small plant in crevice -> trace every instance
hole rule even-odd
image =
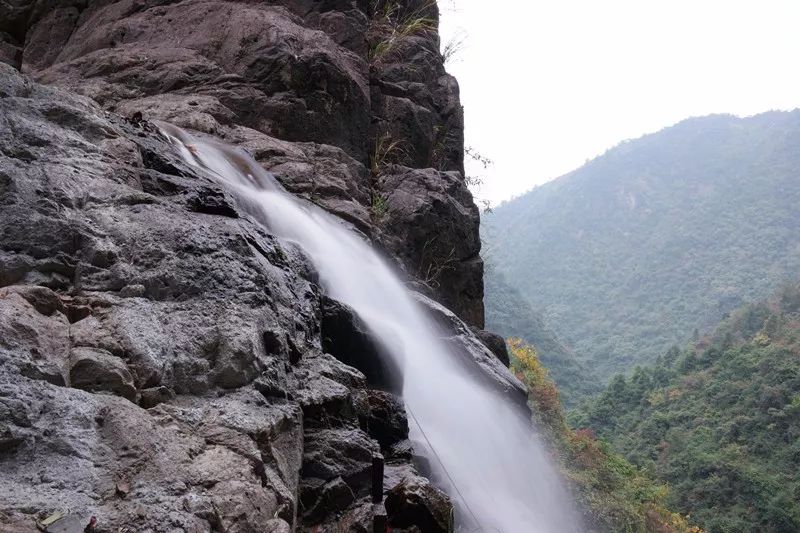
[[[448,146],[455,146],[461,142],[459,134],[460,129],[452,126],[452,117],[449,117],[444,123],[435,125],[433,129],[434,140],[429,159],[429,166],[438,170],[443,171],[448,169],[448,163],[454,162],[448,158]]]
[[[471,188],[478,187],[483,185],[484,181],[483,177],[475,175],[465,175],[464,180],[466,185]]]
[[[370,158],[370,170],[373,180],[380,176],[388,165],[402,162],[406,158],[407,153],[403,146],[403,141],[396,139],[388,132],[384,132],[376,138],[375,145]]]
[[[371,201],[370,211],[374,221],[379,221],[387,214],[388,210],[388,202],[386,196],[375,191],[373,191]]]
[[[461,30],[454,34],[443,46],[441,50],[441,54],[444,66],[445,65],[451,64],[462,51],[465,47],[466,39],[467,38],[466,33]]]
[[[377,136],[373,150],[370,156],[370,190],[371,195],[370,210],[373,220],[377,222],[384,218],[388,211],[388,199],[379,189],[379,180],[389,166],[393,164],[400,164],[407,159],[408,155],[404,147],[404,141],[395,138],[387,131]]]
[[[439,170],[443,170],[445,149],[445,144],[447,133],[443,125],[438,124],[433,127],[434,138],[435,138],[430,156],[430,166]]]
[[[464,116],[464,111],[463,106],[459,106],[454,110],[440,117],[441,121],[433,127],[433,141],[429,159],[429,166],[441,171],[453,169],[455,164],[458,163],[458,158],[454,156],[454,152],[463,146]],[[463,164],[463,156],[461,160]]]
[[[480,153],[476,149],[471,146],[465,146],[464,151],[465,157],[477,163],[485,170],[494,164],[493,160]],[[476,195],[478,190],[484,183],[484,177],[481,175],[465,174],[464,181],[468,188]],[[482,208],[482,212],[487,213],[492,213],[492,208],[491,203],[488,199],[475,197],[476,201]]]
[[[413,11],[405,12],[398,2],[389,1],[385,2],[377,2],[373,7],[374,14],[370,26],[369,33],[372,38],[372,44],[369,51],[369,63],[377,63],[388,57],[405,38],[415,35],[420,35],[437,30],[436,21],[426,14],[436,6],[434,1],[427,2]]]
[[[420,261],[418,269],[420,276],[424,283],[435,289],[439,287],[442,274],[448,271],[455,269],[458,259],[456,256],[456,247],[452,246],[449,251],[441,250],[435,245],[439,236],[435,236],[424,243],[420,256]]]

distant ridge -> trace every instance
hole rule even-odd
[[[542,316],[536,312],[520,293],[508,284],[502,273],[496,271],[491,261],[485,261],[485,293],[493,295],[486,305],[486,327],[508,338],[518,338],[535,346],[539,354],[539,358],[548,370],[551,376],[559,385],[558,389],[562,399],[568,407],[574,404],[573,400],[594,392],[600,392],[601,386],[588,380],[589,373],[582,363],[577,360],[572,352],[562,344],[555,333],[546,325]]]
[[[744,301],[765,297],[779,282],[800,274],[800,110],[788,112],[773,111],[745,118],[721,114],[689,119],[661,131],[619,145],[580,168],[500,206],[483,218],[483,236],[493,268],[487,271],[487,288],[498,281],[492,276],[501,276],[543,315],[547,327],[552,328],[597,379],[606,380],[611,374],[654,359],[673,344],[685,342],[696,328],[707,328]],[[487,289],[486,309],[503,307],[504,301]],[[503,324],[491,323],[492,327],[503,331]]]

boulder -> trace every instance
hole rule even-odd
[[[322,301],[321,333],[323,349],[347,365],[356,368],[364,374],[368,383],[373,386],[395,391],[401,391],[400,373],[381,353],[381,342],[388,342],[379,340],[370,332],[364,323],[351,308],[335,300],[325,297]]]
[[[90,315],[75,322],[70,325],[70,339],[73,347],[86,347],[104,350],[118,356],[123,355],[123,349],[111,331],[101,322],[102,314]]]
[[[159,404],[167,402],[175,398],[175,393],[167,387],[161,386],[139,390],[140,394],[139,405],[145,409],[148,409],[154,407]]]
[[[407,438],[409,433],[409,427],[404,405],[401,399],[394,394],[379,390],[370,389],[356,392],[356,403],[360,406],[358,415],[362,426],[373,439],[377,440],[383,450],[389,449],[395,444]]]
[[[123,361],[104,350],[83,347],[71,349],[69,364],[69,386],[93,392],[104,391],[118,395],[132,401],[136,398],[136,389],[132,375]]]
[[[301,495],[302,513],[306,524],[319,524],[325,517],[345,511],[356,499],[367,496],[370,492],[372,464],[372,457],[380,452],[378,445],[359,429],[342,428],[313,430],[306,432],[302,471]]]
[[[327,430],[323,429],[307,432],[302,471],[303,478],[316,478],[324,480],[330,480],[340,476],[357,494],[365,494],[369,491],[363,491],[363,483],[371,479],[372,457],[379,452],[379,448],[365,433],[358,429],[341,428]]]
[[[510,357],[506,343],[502,336],[496,334],[488,331],[473,327],[470,328],[474,334],[497,358],[501,363],[507,367],[510,366]]]
[[[453,531],[453,507],[449,499],[444,493],[432,486],[427,479],[416,476],[407,476],[401,482],[389,490],[386,496],[385,505],[390,526],[394,529],[417,527],[421,531],[433,533],[449,533]]]
[[[331,356],[322,355],[316,357],[312,356],[304,358],[301,362],[302,366],[293,372],[293,376],[296,380],[296,387],[292,391],[292,397],[302,406],[306,427],[329,427],[354,420],[355,416],[352,401],[350,388],[335,378],[330,377],[331,373],[318,367],[332,363],[325,358],[329,358],[337,365],[345,366]],[[352,368],[353,373],[359,372]]]
[[[0,290],[0,362],[9,370],[31,379],[44,381],[59,385],[64,385],[67,372],[69,353],[69,324],[67,318],[61,313],[42,314],[39,310],[48,311],[52,308],[51,304],[31,296],[45,294],[38,287],[33,291],[22,290],[18,287],[7,287]],[[33,300],[37,307],[32,304],[29,300]]]
[[[347,508],[355,501],[355,496],[352,490],[339,476],[327,482],[317,479],[306,480],[302,488],[303,518],[306,523],[315,524],[322,522],[329,516]]]
[[[54,292],[46,287],[21,285],[23,286],[17,286],[7,287],[0,289],[0,298],[5,298],[9,297],[11,293],[17,294],[30,304],[37,312],[45,316],[49,316],[58,311],[63,314],[67,312],[61,298]]]

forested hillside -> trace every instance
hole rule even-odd
[[[654,480],[650,474],[633,465],[615,451],[605,442],[597,440],[590,430],[573,430],[567,425],[562,405],[559,400],[559,391],[541,362],[535,348],[518,339],[509,339],[511,369],[527,388],[533,418],[579,505],[587,533],[609,532],[620,533],[703,533],[687,517],[668,508],[669,487]]]
[[[487,328],[500,334],[506,338],[520,338],[536,346],[539,358],[548,370],[553,380],[557,382],[561,398],[567,407],[574,405],[574,400],[602,390],[597,383],[589,378],[590,373],[560,341],[554,332],[547,327],[542,316],[536,312],[518,291],[509,285],[502,273],[497,271],[491,260],[485,260],[485,294],[492,294],[491,298],[487,297],[485,312]]]
[[[712,333],[683,350],[672,348],[651,367],[637,368],[629,377],[616,376],[602,394],[572,414],[572,425],[592,430],[638,466],[672,487],[667,503],[673,509],[687,514],[708,532],[800,532],[800,416],[800,283],[785,286],[765,302],[745,306],[735,312]]]
[[[501,275],[542,315],[546,323],[596,377],[603,380],[638,363],[652,362],[673,344],[687,341],[696,327],[702,331],[744,302],[763,298],[781,282],[800,271],[800,112],[771,112],[748,118],[719,115],[689,119],[661,132],[623,143],[575,171],[496,208],[483,219],[483,237],[495,268],[488,271],[487,287],[491,287]],[[487,309],[503,307],[504,292],[486,290]],[[491,320],[492,327],[506,332],[511,327]],[[553,373],[560,386],[567,386],[557,371]]]

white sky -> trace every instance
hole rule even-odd
[[[459,79],[466,120],[466,143],[495,162],[486,172],[474,164],[468,165],[468,174],[483,174],[485,182],[476,195],[495,204],[570,171],[623,140],[659,130],[688,117],[716,113],[751,115],[771,109],[793,109],[800,106],[800,0],[440,0],[442,43],[455,36],[464,38],[464,46],[446,68]]]

